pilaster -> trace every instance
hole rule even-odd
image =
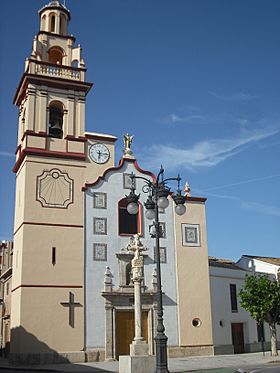
[[[38,131],[41,132],[47,132],[47,97],[48,93],[47,91],[47,87],[43,86],[41,88],[39,99],[40,106],[39,107],[39,116],[38,121],[35,122],[38,123]]]
[[[27,90],[27,100],[26,111],[25,126],[26,130],[34,131],[35,130],[34,126],[35,116],[35,104],[36,88],[32,86],[30,84]]]

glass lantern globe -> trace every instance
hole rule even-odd
[[[186,211],[186,206],[182,204],[178,204],[177,206],[176,204],[175,211],[177,215],[183,215]]]
[[[158,207],[159,207],[163,209],[167,208],[169,205],[169,201],[167,197],[160,197],[157,202]]]
[[[146,209],[145,214],[146,218],[150,220],[153,220],[155,217],[155,210],[153,209]]]
[[[128,213],[134,215],[138,213],[138,204],[134,202],[130,202],[127,206],[127,209]]]

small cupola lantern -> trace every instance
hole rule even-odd
[[[66,8],[67,7],[56,0],[54,0],[49,3],[39,10],[40,22],[40,31],[53,33],[59,35],[66,36],[68,32],[68,23],[71,18],[70,11]]]

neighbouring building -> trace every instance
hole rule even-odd
[[[251,318],[249,313],[242,308],[239,303],[238,293],[241,287],[243,287],[246,274],[259,273],[266,273],[275,279],[279,278],[280,258],[263,257],[243,255],[237,262],[211,257],[209,258],[210,278],[213,342],[215,354],[225,354],[262,351],[270,349],[270,331],[267,322],[260,326]],[[280,326],[277,327],[278,344],[280,349]]]
[[[0,245],[0,259],[1,263],[0,276],[0,293],[1,315],[1,323],[0,327],[1,333],[1,343],[0,347],[3,355],[6,356],[8,355],[10,347],[10,327],[11,305],[11,299],[12,279],[13,257],[13,243],[9,241],[3,241]]]

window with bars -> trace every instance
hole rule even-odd
[[[230,291],[231,307],[231,311],[234,312],[238,312],[238,306],[237,297],[237,293],[236,284],[230,284]]]

